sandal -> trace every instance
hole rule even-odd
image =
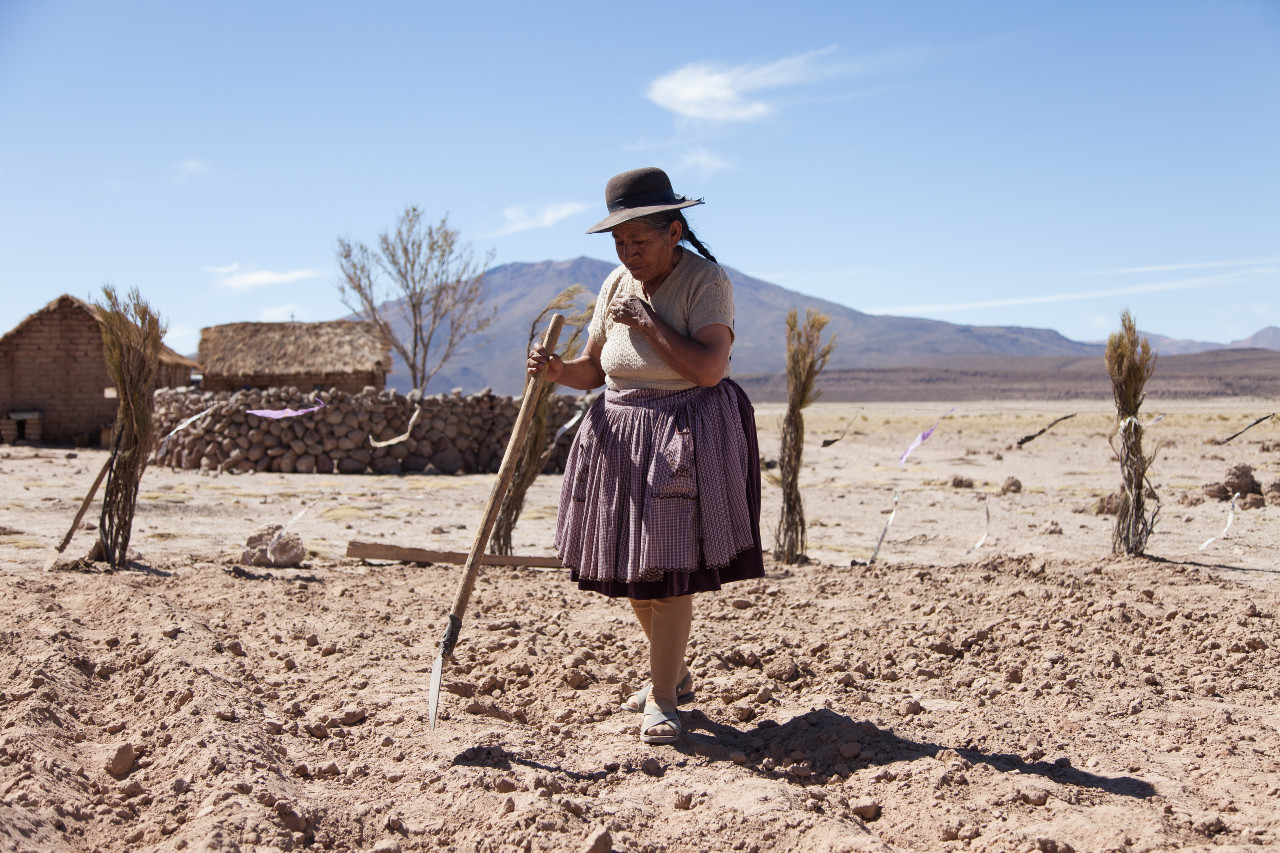
[[[644,710],[652,685],[647,684],[639,690],[635,692],[622,702],[620,706],[623,710],[638,713]],[[695,693],[693,689],[691,672],[687,672],[685,676],[676,686],[677,695],[676,700],[676,705],[682,705],[690,703],[695,699]]]
[[[680,736],[682,732],[678,711],[669,713],[661,710],[650,713],[646,713],[640,727],[640,738],[643,743],[659,745],[675,743]],[[650,734],[650,730],[663,725],[670,726],[674,731],[668,734]]]

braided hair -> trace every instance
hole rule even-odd
[[[636,218],[634,221],[641,223],[651,230],[658,232],[667,232],[670,222],[679,222],[682,227],[682,233],[681,242],[686,242],[702,256],[714,263],[719,263],[707,247],[699,240],[692,230],[681,209],[659,212]]]

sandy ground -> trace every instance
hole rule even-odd
[[[270,475],[212,476],[150,468],[143,479],[129,571],[41,569],[105,458],[102,452],[18,447],[0,449],[0,850],[400,850],[837,851],[890,850],[1130,851],[1280,846],[1280,601],[1277,505],[1239,512],[1223,538],[1228,505],[1199,495],[1241,462],[1266,486],[1280,476],[1280,425],[1269,421],[1225,446],[1210,444],[1276,408],[1274,401],[1162,402],[1148,436],[1165,440],[1153,478],[1163,506],[1147,559],[1109,557],[1111,517],[1094,515],[1094,502],[1118,486],[1106,403],[962,403],[901,468],[897,459],[951,404],[820,404],[810,411],[803,481],[811,563],[788,567],[768,562],[768,578],[698,597],[691,655],[697,698],[682,715],[686,733],[675,747],[641,745],[635,716],[616,707],[645,677],[644,645],[625,605],[576,591],[559,570],[485,569],[476,588],[434,733],[427,724],[428,675],[460,569],[344,558],[349,539],[466,551],[495,478]],[[292,525],[312,555],[299,569],[260,569],[239,562],[245,539],[260,523],[285,523],[309,507]],[[514,540],[521,554],[548,554],[560,479],[536,483]],[[776,456],[779,406],[759,407],[762,453]],[[1014,441],[1073,411],[1079,414],[1019,450]],[[765,540],[777,517],[778,488],[765,483]],[[865,566],[898,494],[898,509],[876,563]],[[66,556],[85,555],[94,533],[79,532]]]

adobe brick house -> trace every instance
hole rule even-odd
[[[295,387],[304,391],[335,389],[356,394],[368,385],[382,391],[392,364],[390,344],[371,322],[340,320],[314,323],[235,323],[202,329],[198,358],[203,370],[202,389],[210,391],[234,391],[247,388]]]
[[[105,392],[113,387],[104,356],[101,323],[96,307],[72,296],[62,295],[18,324],[0,339],[0,441],[11,442],[18,439],[55,444],[98,444],[102,429],[113,426],[119,401]],[[197,363],[165,347],[161,353],[156,387],[181,387],[189,384]]]

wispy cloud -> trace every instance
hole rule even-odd
[[[888,306],[867,310],[873,314],[897,314],[942,313],[1015,306],[1070,302],[1111,297],[1219,287],[1280,272],[1280,268],[1264,267],[1211,276],[1142,284],[1106,289],[1050,294],[1044,294],[965,302]]]
[[[1054,277],[1062,277],[1080,275],[1088,275],[1095,276],[1141,274],[1193,270],[1265,265],[1280,263],[1280,258],[1270,258],[1268,259],[1234,260],[1206,262],[1194,262],[1160,265],[1127,267],[1106,269],[1090,270],[1059,274]]]
[[[187,159],[171,167],[170,172],[172,179],[176,182],[181,182],[196,176],[204,174],[210,171],[210,164],[205,161],[197,159]]]
[[[860,74],[913,59],[918,55],[913,51],[894,51],[870,55],[856,59],[843,59],[834,46],[789,57],[770,63],[729,66],[703,62],[689,64],[656,78],[647,89],[646,97],[659,106],[681,117],[716,122],[737,122],[754,120],[775,113],[776,105],[765,99],[764,92],[817,82],[825,79]]]
[[[692,172],[701,177],[706,177],[732,167],[729,162],[703,148],[696,148],[686,152],[680,162],[681,169]]]
[[[530,210],[522,206],[513,206],[503,209],[504,224],[488,236],[502,236],[518,232],[551,226],[567,218],[588,210],[592,206],[579,202],[551,203],[535,210]]]
[[[288,283],[320,277],[325,274],[321,271],[305,269],[280,272],[266,271],[239,271],[240,266],[237,262],[223,267],[205,267],[205,270],[212,273],[217,277],[219,285],[234,290],[244,290]]]

